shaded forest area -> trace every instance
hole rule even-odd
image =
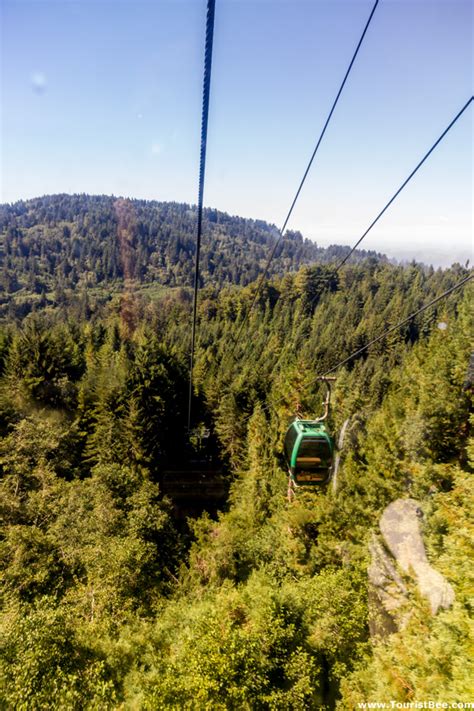
[[[2,619],[2,705],[11,709],[353,709],[362,701],[429,699],[468,700],[472,675],[471,567],[473,441],[469,416],[473,391],[466,382],[472,327],[472,283],[421,315],[336,373],[330,428],[336,435],[348,419],[337,488],[300,492],[289,502],[282,444],[285,428],[297,409],[308,418],[320,413],[322,395],[316,376],[460,280],[468,271],[460,266],[437,272],[414,265],[402,268],[373,257],[348,265],[328,282],[329,266],[308,252],[288,266],[281,262],[261,294],[233,355],[230,347],[255,293],[254,273],[243,267],[236,284],[225,284],[227,277],[211,278],[201,292],[195,390],[195,426],[210,429],[225,469],[229,497],[218,514],[204,513],[183,523],[162,491],[163,472],[181,449],[185,430],[190,307],[186,286],[191,266],[172,259],[162,267],[182,283],[161,281],[163,288],[152,295],[128,284],[101,295],[66,282],[66,299],[46,299],[25,315],[4,313],[0,341],[0,395],[3,612]],[[408,575],[398,631],[387,638],[370,638],[368,585],[369,541],[386,504],[407,495],[422,503],[423,528],[429,559],[454,587],[455,603],[435,616]],[[58,198],[51,214],[46,199],[40,225],[78,222],[71,205],[85,211],[86,198]],[[13,252],[7,266],[25,292],[32,295],[27,256]],[[24,202],[15,228],[27,234],[36,228]],[[89,225],[98,223],[105,198],[91,199]],[[154,216],[167,208],[176,219],[184,208],[150,206]],[[254,226],[263,241],[254,248],[265,253],[266,226]],[[35,276],[45,280],[60,272],[45,268]],[[48,253],[49,237],[33,249]],[[58,237],[59,264],[67,262]]]

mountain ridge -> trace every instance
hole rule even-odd
[[[153,201],[82,194],[58,194],[0,205],[0,233],[3,243],[3,272],[1,286],[6,293],[14,293],[27,285],[28,276],[31,290],[37,293],[59,286],[73,288],[79,285],[93,286],[130,278],[140,283],[157,283],[166,286],[188,286],[192,284],[195,247],[195,225],[196,207],[185,203]],[[247,285],[257,278],[279,233],[276,227],[264,221],[233,216],[213,208],[206,208],[204,212],[204,237],[201,255],[201,285],[209,283]],[[297,231],[287,231],[278,249],[269,271],[269,276],[296,270],[302,266],[316,262],[327,263],[345,256],[350,248],[336,245],[320,247]],[[352,257],[356,262],[370,257],[387,262],[386,256],[373,251],[357,250]]]

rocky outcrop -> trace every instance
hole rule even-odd
[[[421,594],[429,600],[432,614],[436,614],[440,607],[447,608],[451,606],[455,597],[454,590],[444,577],[430,565],[427,558],[419,523],[422,513],[418,503],[412,499],[399,499],[389,505],[385,510],[380,520],[380,528],[386,543],[393,556],[404,573],[408,574],[412,573],[415,577]]]
[[[407,590],[399,573],[397,567],[406,575],[413,576],[422,595],[428,599],[432,614],[436,614],[439,608],[448,608],[455,600],[454,590],[442,575],[431,566],[428,560],[420,528],[421,508],[414,499],[398,499],[390,504],[383,512],[379,524],[384,541],[391,557],[374,535],[370,545],[371,563],[368,571],[370,587],[371,615],[371,633],[385,635],[397,628],[396,613],[407,599]],[[403,616],[398,616],[398,626],[403,623]]]
[[[393,560],[383,547],[374,534],[370,543],[371,563],[368,570],[369,582],[369,600],[370,614],[369,623],[371,635],[378,635],[385,636],[397,630],[394,613],[400,608],[407,597],[407,589],[395,567]]]

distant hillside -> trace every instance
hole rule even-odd
[[[2,267],[0,287],[4,295],[22,292],[41,294],[60,288],[92,287],[130,280],[142,284],[157,283],[166,286],[187,286],[192,284],[196,233],[196,208],[186,204],[124,199],[108,196],[70,195],[60,194],[0,206],[0,234],[2,242]],[[278,235],[276,227],[263,221],[239,218],[208,208],[204,215],[204,235],[201,259],[202,283],[245,285],[257,278]],[[331,262],[347,253],[348,247],[333,246],[321,248],[297,232],[287,232],[272,265],[271,274],[281,274],[315,262]],[[355,261],[371,256],[386,260],[382,255],[361,250],[354,255]]]

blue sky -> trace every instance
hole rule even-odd
[[[2,0],[2,52],[1,201],[7,201],[59,192],[103,193],[150,199],[196,202],[199,148],[205,0],[93,0]],[[372,0],[217,0],[205,204],[237,215],[265,219],[280,227],[372,6]],[[468,0],[381,0],[289,226],[322,244],[354,242],[472,93],[472,9]],[[472,105],[363,244],[397,256],[415,256],[438,264],[472,257]]]

